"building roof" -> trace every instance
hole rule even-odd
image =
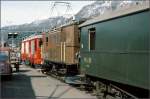
[[[102,15],[89,20],[88,20],[82,24],[80,25],[79,26],[79,27],[83,27],[88,25],[92,25],[91,24],[103,21],[110,19],[115,18],[126,15],[141,11],[143,11],[147,9],[150,9],[150,5],[149,2],[144,2],[143,4],[135,5],[128,7],[124,7],[114,11],[109,11],[106,13]]]

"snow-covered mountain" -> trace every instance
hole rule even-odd
[[[103,14],[109,10],[115,10],[125,6],[130,6],[134,5],[138,3],[142,3],[143,2],[142,0],[138,1],[132,0],[128,1],[124,0],[126,1],[119,1],[114,0],[110,1],[96,1],[93,3],[89,5],[85,6],[75,15],[75,19],[77,20],[88,19],[92,17],[98,16],[102,14]],[[11,31],[42,31],[47,30],[51,28],[65,23],[66,20],[68,20],[67,18],[62,16],[58,16],[58,17],[51,18],[43,20],[37,20],[29,24],[16,25],[3,27],[2,29],[4,29],[8,31],[8,30]]]
[[[138,4],[142,4],[145,0],[142,1],[142,0],[137,1],[135,0],[126,1],[128,0],[123,1],[113,0],[111,1],[97,1],[89,5],[83,7],[76,15],[76,16],[79,20],[85,18],[83,19],[88,18],[89,18],[97,16],[104,14],[104,13],[109,11],[113,11],[117,9],[119,9],[126,6],[130,6]]]

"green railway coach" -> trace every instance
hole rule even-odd
[[[80,25],[81,45],[80,54],[81,52],[81,72],[85,73],[85,75],[92,77],[104,79],[115,82],[123,84],[148,90],[150,89],[149,74],[149,55],[150,49],[149,45],[150,33],[150,11],[149,4],[145,4],[141,5],[137,5],[127,8],[121,9],[116,11],[110,12],[101,16],[87,21]]]

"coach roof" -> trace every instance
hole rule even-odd
[[[34,39],[38,38],[42,38],[42,35],[34,35],[36,34],[32,35],[23,40],[23,42]]]

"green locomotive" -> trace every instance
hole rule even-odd
[[[112,93],[112,88],[116,90],[120,90],[124,89],[126,94],[132,97],[147,97],[150,89],[149,82],[149,55],[150,49],[149,45],[150,33],[150,11],[149,4],[142,5],[138,5],[127,8],[109,13],[99,17],[87,21],[80,25],[81,47],[80,51],[81,55],[81,59],[80,63],[81,67],[81,72],[85,74],[87,81],[95,86],[98,91],[102,91],[100,86],[105,85],[105,89],[108,93]],[[129,91],[131,91],[132,95]]]

